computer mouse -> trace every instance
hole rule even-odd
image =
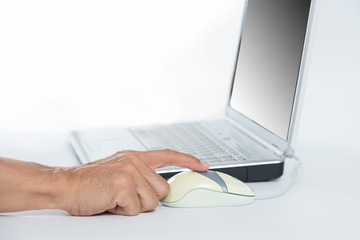
[[[235,206],[249,204],[253,202],[255,198],[254,192],[246,185],[241,181],[227,174],[221,172],[211,171],[210,170],[206,172],[199,172],[189,171],[180,173],[175,175],[168,180],[170,186],[170,190],[167,196],[161,199],[161,203],[166,206],[173,207],[205,207],[228,206]]]

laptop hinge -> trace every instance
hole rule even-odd
[[[287,157],[288,154],[284,154],[286,153],[280,149],[274,144],[268,142],[256,135],[235,121],[228,117],[226,117],[226,120],[231,123],[231,125],[235,126],[237,128],[242,132],[255,141],[264,147],[272,151],[275,155]]]

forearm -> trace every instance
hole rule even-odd
[[[63,197],[63,193],[67,188],[69,184],[69,178],[67,173],[64,169],[45,166],[40,164],[15,160],[0,157],[0,212],[7,212],[44,209],[66,209],[66,201]]]

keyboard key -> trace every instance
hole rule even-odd
[[[228,163],[240,160],[244,160],[244,157],[229,147],[225,145],[217,139],[212,137],[212,135],[205,133],[200,124],[194,123],[187,124],[181,124],[167,125],[159,127],[151,128],[133,129],[133,132],[137,137],[147,148],[152,150],[165,149],[170,149],[192,155],[203,161],[207,162],[211,165],[221,164],[223,161]]]
[[[215,160],[208,160],[209,163],[218,163],[223,162],[219,159]]]

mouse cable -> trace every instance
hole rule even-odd
[[[284,189],[279,192],[267,196],[261,197],[256,197],[255,195],[255,200],[264,200],[271,199],[282,196],[283,195],[294,185],[298,177],[298,173],[300,168],[302,164],[301,160],[296,156],[293,156],[286,159],[292,159],[296,161],[296,165],[293,170],[291,175],[292,175],[290,180],[288,184],[284,187]]]

